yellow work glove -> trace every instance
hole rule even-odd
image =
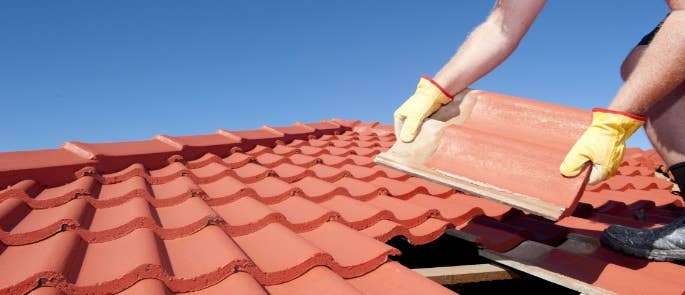
[[[399,137],[404,142],[410,142],[414,140],[423,121],[425,119],[439,109],[443,105],[451,101],[454,96],[449,94],[433,80],[426,76],[422,76],[417,86],[415,93],[408,99],[394,112],[395,126],[397,128],[400,122],[404,121]]]
[[[615,173],[623,158],[625,151],[625,141],[638,129],[644,124],[645,118],[637,115],[604,109],[595,108],[593,111],[593,119],[591,124],[571,149],[561,164],[560,169],[561,174],[568,177],[577,176],[583,168],[586,162],[590,161],[593,165],[589,180],[589,184],[594,184],[604,180]]]

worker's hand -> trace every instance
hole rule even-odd
[[[589,184],[594,184],[604,180],[615,173],[623,158],[625,151],[625,141],[638,129],[644,124],[645,118],[641,116],[604,109],[595,108],[593,111],[593,118],[592,123],[568,153],[560,166],[560,171],[562,175],[569,177],[577,176],[589,160],[593,165],[590,176]]]
[[[394,113],[395,124],[396,132],[401,121],[404,121],[400,134],[395,134],[404,142],[410,142],[414,140],[423,121],[425,119],[440,108],[444,104],[449,103],[454,96],[450,95],[435,82],[426,76],[422,76],[417,86],[415,93],[400,106]]]

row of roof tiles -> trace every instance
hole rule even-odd
[[[150,140],[122,142],[98,143],[66,142],[60,149],[8,152],[0,153],[0,185],[4,186],[12,184],[19,180],[29,178],[37,180],[46,185],[52,186],[61,185],[66,181],[74,179],[73,173],[87,166],[93,166],[99,171],[107,173],[121,170],[134,163],[138,163],[150,169],[157,169],[167,165],[169,161],[183,159],[194,160],[209,153],[222,157],[226,156],[233,150],[251,150],[257,145],[274,146],[276,142],[291,142],[296,139],[303,140],[343,132],[351,126],[365,125],[359,121],[339,120],[334,119],[315,123],[296,123],[292,126],[278,127],[265,126],[257,130],[228,131],[220,129],[215,134],[183,136],[159,135]],[[382,145],[381,140],[369,141],[375,133],[362,134],[357,147],[370,147]],[[368,129],[378,123],[370,123]]]

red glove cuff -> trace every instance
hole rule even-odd
[[[453,99],[456,94],[450,94],[441,86],[431,78],[426,75],[423,75],[420,77],[427,80],[435,86],[444,94],[451,99]]]
[[[592,111],[595,112],[599,112],[617,114],[622,115],[628,117],[632,119],[639,120],[644,122],[646,119],[646,117],[639,115],[637,115],[630,113],[618,111],[602,108],[593,108]]]

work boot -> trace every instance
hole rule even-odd
[[[612,225],[603,232],[600,241],[606,246],[633,256],[661,261],[685,261],[685,215],[681,215],[671,223],[658,228],[650,229],[642,229],[627,227],[619,225]]]

